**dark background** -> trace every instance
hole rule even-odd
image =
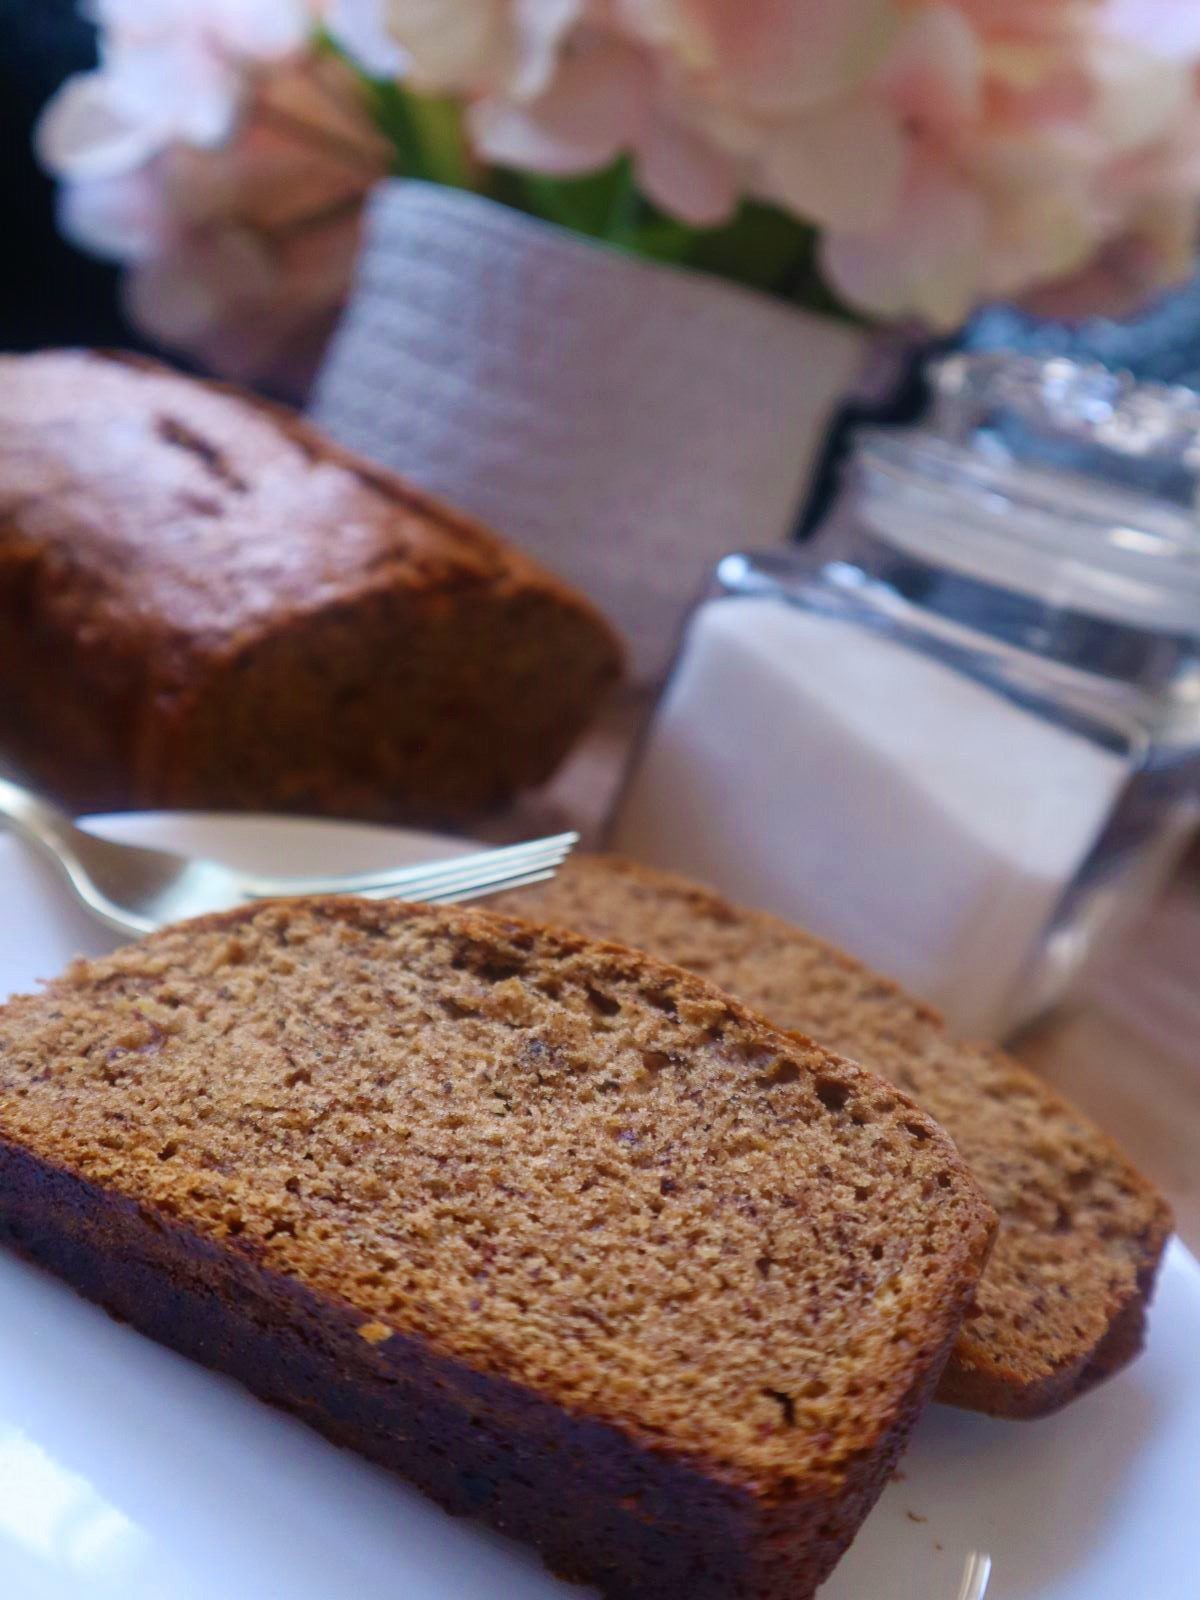
[[[94,29],[77,15],[75,0],[0,0],[0,153],[0,211],[9,218],[0,274],[0,349],[29,349],[44,345],[73,343],[141,345],[119,312],[117,269],[88,258],[58,238],[54,221],[54,185],[38,169],[31,153],[32,128],[40,108],[67,75],[95,65]]]

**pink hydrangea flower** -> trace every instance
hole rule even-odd
[[[664,209],[695,225],[722,222],[744,194],[769,200],[821,230],[821,260],[842,297],[868,314],[920,317],[937,327],[953,327],[981,297],[1024,293],[1057,280],[1078,281],[1090,260],[1121,259],[1146,289],[1179,275],[1200,189],[1187,155],[1195,149],[1200,8],[1174,0],[838,0],[491,0],[390,0],[389,25],[425,81],[469,98],[471,133],[484,159],[555,173],[583,172],[631,152],[643,190]]]
[[[62,231],[89,251],[127,264],[122,293],[131,321],[164,347],[190,355],[210,370],[240,381],[255,381],[292,398],[302,396],[346,295],[358,249],[360,216],[367,193],[388,171],[393,151],[368,117],[357,76],[336,59],[302,54],[265,67],[239,85],[235,132],[214,147],[175,138],[125,168],[68,181],[60,189],[59,214]]]
[[[938,327],[953,327],[980,299],[1018,296],[1057,281],[1083,283],[1084,270],[1119,241],[1128,272],[1137,264],[1141,293],[1184,274],[1191,255],[1178,244],[1195,233],[1200,184],[1182,177],[1178,159],[1186,149],[1199,154],[1195,62],[1155,47],[1152,31],[1134,41],[1106,25],[1104,5],[1000,5],[971,0],[961,6],[909,7],[909,22],[866,92],[882,94],[898,119],[906,141],[905,178],[900,205],[858,229],[831,229],[822,240],[824,268],[846,299],[872,312],[913,311]],[[1151,5],[1143,7],[1143,25],[1153,22]]]
[[[233,130],[250,64],[282,60],[302,47],[314,23],[313,9],[303,0],[98,0],[93,11],[100,26],[101,63],[97,70],[72,77],[52,100],[40,122],[37,138],[40,158],[52,170],[70,178],[107,177],[127,170],[165,149],[176,140],[203,147],[220,145]]]
[[[770,202],[819,232],[819,258],[836,293],[859,312],[951,328],[986,297],[1055,297],[1056,308],[1126,304],[1187,271],[1200,212],[1200,5],[1185,0],[635,0],[95,0],[103,35],[100,69],[67,82],[44,115],[38,138],[43,162],[63,178],[63,226],[86,245],[132,263],[130,297],[140,318],[172,342],[215,358],[211,334],[236,298],[246,335],[220,340],[219,361],[253,370],[275,322],[294,324],[293,308],[331,305],[348,280],[358,205],[390,158],[347,74],[320,97],[340,104],[339,158],[312,147],[314,100],[297,120],[274,109],[269,134],[261,121],[274,83],[311,73],[311,32],[319,21],[368,72],[462,101],[467,135],[480,162],[567,176],[598,169],[629,153],[642,191],[666,212],[696,227],[725,222],[745,197]],[[310,216],[337,218],[319,244],[292,226],[285,244],[261,206],[269,189]]]
[[[410,78],[415,87],[442,92],[476,93],[488,87],[502,88],[523,99],[539,94],[548,84],[557,63],[559,47],[572,27],[586,20],[591,9],[590,0],[382,0],[389,28],[408,58]]]

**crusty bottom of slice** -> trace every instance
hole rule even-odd
[[[948,1034],[936,1013],[843,954],[775,917],[736,907],[686,879],[611,858],[574,858],[552,883],[503,896],[491,904],[523,916],[622,941],[707,977],[785,1030],[800,1032],[860,1062],[906,1091],[945,1127],[1001,1218],[1001,1232],[938,1394],[949,1403],[1008,1417],[1037,1417],[1057,1409],[1127,1363],[1141,1347],[1145,1311],[1172,1220],[1163,1200],[1103,1133],[1029,1071],[998,1050],[959,1043]]]
[[[220,1369],[407,1476],[454,1509],[472,1511],[536,1544],[555,1570],[597,1584],[614,1600],[808,1600],[871,1506],[941,1372],[984,1263],[996,1220],[944,1132],[899,1091],[817,1046],[782,1035],[708,983],[627,949],[488,915],[352,901],[288,901],[172,927],[0,1007],[0,1235],[154,1336]]]

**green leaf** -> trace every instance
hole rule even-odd
[[[658,217],[647,221],[632,231],[624,241],[625,247],[638,254],[664,262],[686,263],[695,244],[696,232],[690,225],[668,217]]]
[[[611,238],[619,229],[631,182],[628,163],[620,161],[603,170],[578,177],[563,178],[528,172],[508,174],[524,199],[523,210],[593,238]]]
[[[420,153],[421,175],[433,181],[460,188],[475,188],[476,167],[468,150],[463,122],[463,112],[460,103],[449,97],[410,95],[407,101],[411,125],[414,129]]]
[[[746,202],[730,222],[718,228],[698,232],[690,259],[691,264],[704,270],[764,289],[771,289],[780,284],[808,248],[807,230],[795,220],[772,208],[753,202]]]
[[[382,134],[394,147],[393,172],[403,175],[420,175],[420,144],[410,111],[409,98],[395,83],[364,78],[364,87],[371,116]]]
[[[692,267],[769,293],[826,314],[855,321],[854,315],[838,300],[821,273],[817,252],[819,236],[814,227],[761,202],[745,201],[731,221],[717,229],[698,231],[687,261]]]
[[[407,92],[395,82],[363,79],[369,109],[375,123],[394,148],[393,171],[401,175],[418,177],[453,187],[476,188],[476,172],[468,152],[462,122],[462,107],[450,97],[420,96]]]
[[[532,173],[503,172],[490,192],[497,199],[576,232],[649,258],[678,262],[686,258],[696,236],[694,228],[659,211],[637,191],[630,162],[625,157],[604,170],[578,177],[555,177]]]

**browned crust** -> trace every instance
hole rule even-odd
[[[534,1546],[552,1571],[569,1580],[596,1585],[614,1600],[807,1600],[836,1564],[888,1479],[934,1386],[953,1334],[914,1381],[876,1453],[854,1466],[841,1494],[764,1501],[664,1451],[650,1450],[617,1428],[576,1414],[499,1376],[473,1371],[414,1337],[399,1335],[375,1346],[358,1335],[362,1315],[265,1270],[240,1252],[201,1241],[169,1219],[102,1190],[0,1139],[0,1239],[156,1341],[240,1382],[259,1398],[294,1414],[330,1439],[403,1476],[454,1514],[472,1516]]]
[[[1099,1339],[1047,1376],[1034,1379],[995,1360],[993,1353],[972,1339],[964,1327],[937,1390],[938,1401],[1010,1420],[1035,1420],[1055,1413],[1128,1365],[1143,1349],[1149,1308],[1163,1252],[1172,1232],[1170,1216],[1165,1207],[1156,1227],[1141,1245],[1141,1261],[1134,1289],[1122,1300],[1110,1302],[1105,1308],[1106,1330]]]
[[[295,410],[229,381],[188,375],[187,382],[241,403],[274,421],[280,433],[298,445],[306,456],[343,467],[387,499],[474,546],[510,580],[544,594],[579,614],[606,642],[617,666],[624,657],[624,644],[608,620],[589,598],[497,535],[493,530],[397,473],[334,441]],[[79,352],[107,362],[179,379],[185,376],[167,363],[137,352],[105,348]]]

